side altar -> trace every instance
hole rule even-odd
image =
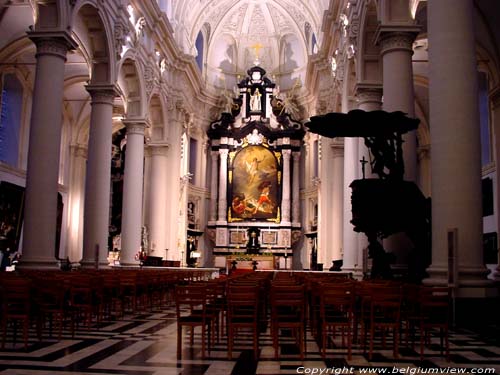
[[[282,99],[276,85],[267,77],[264,69],[255,65],[247,71],[247,76],[239,82],[234,93],[224,93],[224,109],[219,119],[211,123],[207,134],[210,141],[211,171],[211,190],[209,215],[207,233],[213,244],[213,253],[217,258],[226,257],[228,262],[235,253],[256,256],[260,256],[264,253],[292,261],[294,245],[300,240],[302,233],[300,216],[299,169],[302,145],[305,132],[303,124],[291,115],[298,112],[292,94]],[[274,259],[265,260],[266,267],[274,268]]]

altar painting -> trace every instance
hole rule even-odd
[[[276,220],[279,214],[280,196],[281,190],[279,164],[274,154],[268,148],[261,146],[248,146],[237,152],[232,160],[232,178],[230,181],[231,207],[231,219],[249,219]]]

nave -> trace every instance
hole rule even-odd
[[[151,293],[152,299],[145,294],[138,297],[136,306],[124,305],[125,315],[116,314],[121,308],[104,311],[98,322],[96,314],[91,317],[90,323],[77,321],[73,336],[69,324],[65,325],[59,341],[56,330],[43,329],[41,340],[37,338],[36,323],[31,325],[26,349],[19,328],[14,342],[14,333],[9,323],[4,347],[0,353],[0,374],[181,374],[185,375],[212,374],[259,374],[263,375],[309,373],[314,369],[328,369],[350,373],[362,373],[366,369],[391,372],[397,369],[406,373],[419,370],[423,373],[429,369],[440,369],[444,372],[454,369],[465,368],[476,373],[491,373],[500,371],[500,346],[497,340],[499,331],[497,326],[485,327],[480,332],[457,327],[451,329],[449,335],[449,362],[442,353],[437,330],[432,330],[430,344],[426,344],[422,361],[420,358],[418,329],[413,349],[411,339],[407,342],[402,328],[398,359],[394,357],[391,334],[384,346],[382,340],[376,340],[371,360],[368,351],[364,351],[360,340],[353,342],[351,359],[340,335],[333,337],[329,335],[324,360],[320,348],[320,342],[313,337],[310,318],[306,327],[305,359],[301,360],[299,348],[287,329],[280,331],[278,359],[275,358],[270,323],[270,312],[266,312],[266,324],[261,326],[256,360],[252,347],[252,335],[244,331],[236,336],[232,359],[228,360],[227,329],[219,338],[213,337],[214,342],[207,353],[206,358],[202,358],[200,328],[195,328],[192,344],[189,333],[185,328],[181,346],[181,359],[177,359],[176,343],[177,337],[177,317],[174,294],[168,292],[166,300],[159,294]],[[190,285],[203,283],[207,281],[189,281]],[[143,290],[156,290],[148,287]]]

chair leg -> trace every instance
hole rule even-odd
[[[394,358],[396,358],[397,359],[399,355],[399,331],[398,327],[395,327],[394,330]]]
[[[420,329],[420,359],[423,360],[424,358],[424,340],[425,334],[423,326],[421,324]]]
[[[202,350],[201,355],[202,359],[205,359],[206,345],[206,326],[204,325],[203,324],[201,328],[202,330],[201,336],[202,346]],[[210,333],[208,333],[208,334],[210,338]]]
[[[23,328],[23,335],[25,350],[29,349],[28,348],[29,330],[29,319],[28,321],[24,321]]]
[[[177,331],[177,359],[180,360],[181,358],[181,353],[182,335],[182,326],[178,324]]]
[[[229,324],[227,329],[228,335],[228,359],[231,360],[232,358],[233,339],[233,327],[230,325]]]
[[[369,358],[371,361],[372,357],[373,351],[374,332],[374,328],[373,323],[370,328],[370,337],[369,354]]]
[[[279,346],[278,342],[278,338],[279,328],[275,327],[272,328],[272,332],[273,346],[275,355],[275,359],[278,359],[278,346]]]

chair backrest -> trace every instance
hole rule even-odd
[[[448,322],[449,318],[451,297],[450,294],[450,289],[447,287],[426,287],[420,287],[419,301],[421,316],[437,324],[439,323],[444,324]]]
[[[401,313],[402,289],[400,285],[373,285],[370,289],[370,293],[371,315],[372,319],[382,319],[387,323],[392,321],[394,323],[399,323],[400,319]]]
[[[353,313],[355,297],[354,286],[352,283],[342,283],[338,284],[322,284],[319,294],[320,306],[320,312],[322,317],[325,318],[329,316],[338,316],[351,317]]]
[[[31,305],[32,281],[29,279],[21,277],[8,277],[2,279],[1,286],[1,294],[2,312],[4,316],[15,315],[26,315],[30,313]]]
[[[228,315],[229,319],[244,318],[251,318],[252,320],[257,319],[259,311],[259,285],[246,285],[230,284],[228,290],[227,297]]]
[[[204,315],[206,311],[207,295],[206,289],[206,285],[199,283],[201,284],[180,285],[176,286],[175,290],[176,310],[178,318],[185,315]]]

